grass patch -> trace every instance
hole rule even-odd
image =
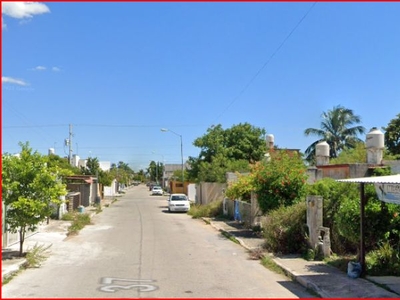
[[[87,225],[91,224],[91,219],[89,214],[83,213],[74,212],[70,212],[68,213],[63,215],[63,220],[70,221],[72,221],[71,226],[68,227],[68,231],[67,235],[71,235],[78,234],[79,231]]]
[[[218,200],[220,201],[214,201],[206,205],[202,205],[196,204],[192,205],[188,213],[190,215],[195,219],[205,217],[217,217],[223,215],[222,206],[222,200]]]
[[[281,267],[274,262],[271,256],[267,255],[265,255],[261,260],[261,264],[268,269],[276,273],[284,275],[287,275]]]
[[[3,278],[2,282],[2,286],[10,282],[10,281],[24,270],[28,268],[39,268],[42,264],[48,257],[49,253],[47,250],[53,245],[51,244],[47,246],[43,245],[38,245],[37,242],[33,248],[28,250],[23,256],[24,256],[26,260],[27,261],[20,265],[19,269],[15,271]]]
[[[221,231],[221,234],[228,239],[237,244],[240,244],[238,240],[235,237],[228,233],[223,231]]]
[[[96,214],[100,213],[101,211],[102,213],[102,209],[101,204],[97,204],[99,205],[96,205]]]
[[[68,212],[62,215],[62,220],[67,221],[73,221],[75,218],[75,214],[77,213],[73,212]]]
[[[19,269],[8,276],[4,278],[3,278],[2,282],[2,286],[8,283],[21,272],[24,268],[22,265]]]
[[[329,265],[334,267],[346,273],[347,273],[348,263],[351,261],[355,261],[357,260],[357,256],[355,255],[350,255],[340,256],[332,255],[331,257],[327,258],[324,259],[324,262]]]
[[[114,198],[112,202],[113,203],[119,200],[116,198]]]
[[[26,256],[27,263],[26,264],[26,268],[38,268],[41,266],[42,262],[46,260],[49,254],[47,250],[53,245],[51,244],[47,246],[43,245],[39,245],[36,243],[34,247],[31,249],[27,251]]]

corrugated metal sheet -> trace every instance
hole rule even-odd
[[[339,182],[358,183],[376,183],[395,184],[400,184],[400,173],[396,175],[383,176],[369,177],[355,178],[345,179],[341,179],[335,180]]]

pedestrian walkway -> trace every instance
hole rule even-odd
[[[305,287],[313,291],[323,298],[400,298],[400,277],[372,277],[352,279],[345,273],[336,268],[328,265],[323,262],[313,261],[308,261],[296,256],[283,256],[279,257],[271,255],[272,260],[289,276]],[[235,221],[219,220],[215,219],[203,218],[203,220],[211,225],[217,230],[233,237],[244,247],[250,251],[258,248],[262,248],[264,244],[263,238],[251,230],[245,228]],[[381,286],[386,286],[390,291]]]
[[[46,221],[39,225],[37,232],[25,238],[24,245],[24,253],[36,246],[43,246],[44,248],[60,242],[67,238],[68,227],[69,227],[71,223],[70,221],[54,220],[50,219],[48,225]],[[16,273],[27,264],[27,259],[23,257],[17,257],[19,250],[20,244],[17,242],[2,250],[2,282]],[[85,207],[84,213],[88,213],[92,216],[96,214],[97,208],[92,206]],[[101,200],[101,206],[105,207],[111,204],[114,198],[106,198]]]

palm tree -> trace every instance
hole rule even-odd
[[[313,161],[315,154],[315,148],[318,142],[324,140],[330,145],[330,158],[336,158],[341,151],[346,148],[354,148],[358,142],[362,142],[363,141],[356,136],[359,134],[364,134],[366,129],[362,126],[358,126],[350,127],[354,124],[357,124],[361,122],[361,118],[354,114],[353,110],[345,108],[339,105],[323,113],[322,116],[321,129],[307,128],[304,132],[305,136],[314,135],[318,136],[322,138],[313,143],[306,149],[305,153],[307,161]]]

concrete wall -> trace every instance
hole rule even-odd
[[[104,197],[108,197],[115,196],[118,192],[118,184],[116,179],[114,179],[111,184],[111,186],[105,186],[103,187]]]
[[[391,170],[391,172],[393,175],[398,174],[400,174],[400,160],[390,161],[385,161],[384,159],[383,164],[389,166],[390,166]]]
[[[314,183],[317,181],[327,177],[330,178],[335,179],[356,178],[369,176],[368,171],[369,164],[363,163],[358,164],[338,164],[308,167],[307,172],[308,176],[309,174],[308,183]]]
[[[237,200],[239,207],[240,221],[242,221],[246,227],[250,227],[257,226],[261,225],[261,219],[262,215],[260,211],[256,194],[253,193],[252,196],[251,203],[246,202]],[[235,200],[231,200],[225,198],[223,202],[223,211],[224,215],[225,215],[231,219],[235,219]]]
[[[197,197],[196,192],[196,184],[192,183],[194,184],[190,184],[187,186],[187,190],[188,194],[187,195],[190,201],[195,202],[196,202]]]
[[[223,200],[224,198],[224,193],[226,189],[227,185],[224,183],[203,183],[205,182],[196,185],[196,197],[197,195],[196,204],[208,205],[207,204],[213,201],[219,200]]]

